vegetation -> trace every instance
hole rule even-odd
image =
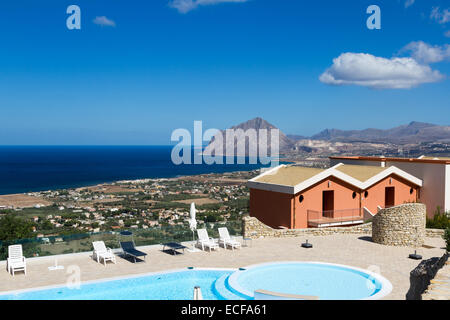
[[[27,239],[32,237],[33,233],[32,229],[33,225],[32,223],[8,213],[7,215],[0,218],[0,260],[5,260],[8,254],[7,249],[9,245],[16,244],[16,239]],[[23,244],[23,248],[24,254],[29,256],[39,251],[36,247],[36,244],[25,240]]]
[[[445,231],[444,235],[444,239],[446,242],[446,248],[447,252],[450,252],[450,228],[447,228]]]
[[[241,216],[249,211],[249,190],[241,183],[221,181],[226,178],[245,180],[254,176],[256,172],[247,173],[217,174],[183,179],[139,182],[139,185],[128,183],[117,183],[99,188],[72,189],[40,192],[33,194],[49,201],[52,205],[3,210],[0,210],[0,260],[7,257],[8,245],[21,244],[26,257],[51,255],[92,250],[92,241],[102,240],[111,248],[119,248],[120,230],[132,230],[133,238],[137,245],[149,245],[169,242],[192,241],[192,233],[187,222],[191,199],[210,199],[210,201],[200,201],[196,204],[198,228],[207,228],[211,237],[218,237],[218,227],[226,226],[232,236],[241,234]]]
[[[442,212],[440,207],[438,207],[432,219],[427,218],[426,225],[427,228],[441,229],[445,229],[450,228],[450,213]]]
[[[24,239],[32,237],[33,232],[32,231],[32,227],[33,227],[32,223],[14,216],[13,214],[8,214],[0,219],[0,241],[5,241],[19,239]]]
[[[170,195],[166,195],[159,201],[166,202],[177,201],[181,200],[196,199],[203,198],[204,196],[195,195],[189,194],[168,194]]]

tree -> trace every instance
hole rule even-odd
[[[7,247],[12,244],[16,244],[16,240],[23,239],[31,238],[33,233],[32,228],[33,224],[17,217],[13,214],[8,214],[0,219],[0,259],[2,260],[6,259],[7,255]],[[24,255],[28,257],[39,253],[39,249],[37,249],[35,243],[25,243],[23,246]]]
[[[11,240],[31,238],[33,233],[32,230],[32,223],[21,219],[17,217],[12,214],[9,214],[0,219],[0,240],[5,241]]]
[[[212,214],[208,214],[205,219],[206,222],[217,222],[217,218],[216,216]]]
[[[42,230],[52,230],[53,228],[53,227],[52,223],[48,220],[44,220],[41,225]]]

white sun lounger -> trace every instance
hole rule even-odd
[[[93,254],[94,259],[96,259],[99,263],[101,259],[106,267],[106,261],[112,261],[115,265],[116,263],[116,258],[114,254],[111,249],[106,247],[104,242],[102,241],[94,241],[93,244],[94,249]]]
[[[209,250],[211,253],[211,249],[217,250],[219,249],[219,245],[217,241],[214,239],[209,237],[206,229],[197,229],[197,233],[198,237],[197,244],[201,246],[202,250],[205,250],[206,247],[210,249]]]
[[[10,245],[8,248],[8,253],[7,266],[8,272],[12,273],[13,277],[15,273],[17,271],[24,271],[25,275],[26,273],[26,260],[24,256],[23,257],[22,245],[18,244],[20,245]]]
[[[223,244],[224,248],[228,248],[226,247],[229,246],[234,250],[234,248],[241,248],[241,243],[230,236],[227,228],[225,227],[221,227],[223,228],[218,228],[220,238],[219,239],[219,245],[222,244]]]

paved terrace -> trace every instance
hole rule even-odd
[[[161,246],[144,247],[140,249],[148,253],[147,262],[139,262],[134,264],[118,256],[116,265],[108,263],[106,267],[89,258],[92,253],[70,254],[58,257],[58,264],[63,266],[78,265],[81,269],[81,280],[84,281],[183,268],[190,266],[199,267],[225,267],[236,268],[259,263],[278,261],[316,261],[343,264],[363,268],[378,266],[382,275],[388,279],[393,285],[393,291],[384,299],[404,299],[409,287],[409,272],[421,262],[406,258],[413,250],[412,248],[383,246],[370,241],[370,237],[358,235],[337,235],[326,236],[308,236],[308,240],[315,246],[311,249],[301,248],[300,243],[304,242],[306,238],[302,237],[288,238],[266,238],[253,240],[252,246],[233,251],[221,248],[218,252],[207,252],[191,253],[187,252],[183,255],[172,256],[161,251]],[[50,271],[46,268],[54,263],[54,257],[28,259],[28,274],[18,273],[14,278],[6,272],[4,261],[0,262],[1,267],[0,276],[0,291],[6,291],[53,285],[64,285],[68,276],[65,270]],[[433,257],[441,257],[444,253],[444,241],[439,238],[427,238],[425,244],[434,248],[421,248],[417,251],[426,259]]]
[[[430,285],[422,296],[422,300],[450,300],[450,261],[446,261],[445,265],[437,273],[434,279],[432,279]]]

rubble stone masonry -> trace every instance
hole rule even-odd
[[[309,235],[322,236],[336,234],[351,234],[372,235],[372,223],[368,223],[352,226],[339,227],[317,228],[295,229],[275,229],[268,226],[258,220],[256,217],[244,216],[242,220],[242,234],[244,238],[250,238],[255,239],[263,237],[293,237]],[[426,229],[425,234],[426,237],[442,237],[444,230],[434,229]],[[403,227],[399,228],[403,230]]]
[[[373,242],[385,245],[419,247],[423,245],[425,240],[426,234],[425,228],[426,224],[426,205],[419,203],[408,203],[380,210],[373,218],[372,231],[372,238]]]

